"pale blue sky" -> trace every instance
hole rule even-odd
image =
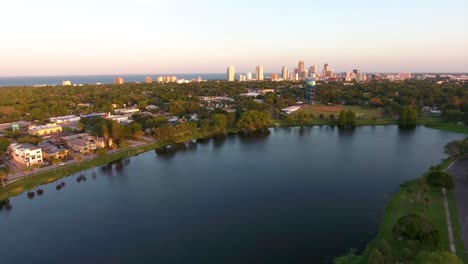
[[[263,64],[266,72],[280,72],[282,66],[297,67],[297,61],[303,59],[307,67],[315,63],[321,68],[323,63],[328,62],[335,71],[347,71],[357,67],[366,72],[381,71],[407,71],[468,72],[468,0],[409,0],[375,1],[367,0],[341,1],[312,0],[278,1],[229,1],[200,0],[196,1],[102,0],[15,0],[0,2],[0,76],[90,74],[223,72],[230,65],[234,65],[237,72],[253,71],[256,65]]]

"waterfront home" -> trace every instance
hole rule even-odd
[[[93,151],[97,149],[97,146],[95,142],[85,139],[81,138],[77,138],[67,142],[68,145],[70,149],[78,153],[83,153],[81,154],[87,153],[91,151]]]
[[[32,144],[28,143],[12,143],[9,147],[9,152],[12,159],[17,162],[25,166],[31,166],[37,164],[41,164],[43,161],[41,148]]]
[[[41,148],[44,160],[48,160],[55,159],[60,160],[58,159],[63,159],[69,156],[69,150],[65,148],[57,146],[50,141],[43,141],[37,145]]]
[[[32,135],[41,136],[45,136],[55,134],[62,132],[62,128],[61,126],[54,123],[50,124],[43,125],[35,126],[37,125],[32,125],[28,127],[28,134]]]

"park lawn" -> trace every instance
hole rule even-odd
[[[439,122],[441,123],[437,123],[433,122],[435,123],[431,123],[423,124],[427,127],[441,130],[458,133],[468,134],[468,126],[464,125],[459,125],[452,123],[445,123]]]
[[[379,109],[375,108],[367,107],[355,106],[341,105],[337,105],[329,106],[321,104],[315,104],[313,105],[303,105],[300,111],[304,111],[308,114],[313,114],[316,118],[321,114],[328,118],[332,113],[337,119],[342,109],[346,111],[350,110],[354,112],[358,115],[359,113],[363,113],[363,119],[382,118],[382,113]]]

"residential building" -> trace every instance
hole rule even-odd
[[[231,82],[235,80],[235,70],[234,65],[233,67],[232,65],[227,68],[227,81]]]
[[[247,81],[251,81],[252,79],[252,73],[250,72],[248,72],[246,78],[247,76]]]
[[[88,153],[97,149],[97,147],[96,143],[87,139],[83,138],[77,138],[67,142],[68,145],[70,149],[78,153]]]
[[[49,118],[49,119],[51,123],[55,123],[59,124],[64,123],[76,122],[80,120],[81,118],[81,117],[74,115],[66,115],[68,116],[63,116],[53,117]]]
[[[80,117],[83,118],[91,118],[104,117],[108,114],[104,113],[92,113],[88,114],[81,114]]]
[[[41,148],[32,144],[28,143],[14,143],[9,146],[9,152],[12,159],[17,162],[25,166],[31,166],[33,165],[42,163],[43,161]]]
[[[277,81],[278,77],[276,73],[272,73],[271,76],[271,81]]]
[[[35,126],[37,125],[32,125],[28,127],[28,134],[33,135],[40,136],[44,136],[58,133],[62,132],[62,128],[61,126],[54,123],[50,124],[43,125]]]
[[[398,79],[401,80],[406,80],[411,78],[411,73],[407,72],[405,73],[399,73],[399,75]]]
[[[53,159],[60,160],[61,160],[69,156],[69,150],[65,148],[57,146],[50,141],[43,141],[38,144],[42,151],[43,159],[49,161]]]
[[[306,80],[308,77],[308,71],[307,70],[303,70],[301,73],[301,78],[302,80]]]
[[[115,109],[114,112],[116,114],[131,114],[136,113],[141,111],[137,108],[121,108],[119,109]]]
[[[256,67],[256,80],[259,81],[263,81],[264,79],[263,67],[264,66],[260,65]]]

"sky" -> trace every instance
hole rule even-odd
[[[91,74],[197,73],[224,73],[229,65],[234,65],[237,72],[254,72],[256,65],[263,65],[266,72],[280,72],[283,65],[291,69],[297,66],[298,60],[304,60],[306,67],[327,63],[338,73],[358,68],[363,72],[468,72],[468,0],[396,0],[388,1],[366,0],[306,0],[284,1],[268,0],[244,1],[200,0],[188,1],[126,0],[16,0],[0,2],[0,76],[72,75]]]

